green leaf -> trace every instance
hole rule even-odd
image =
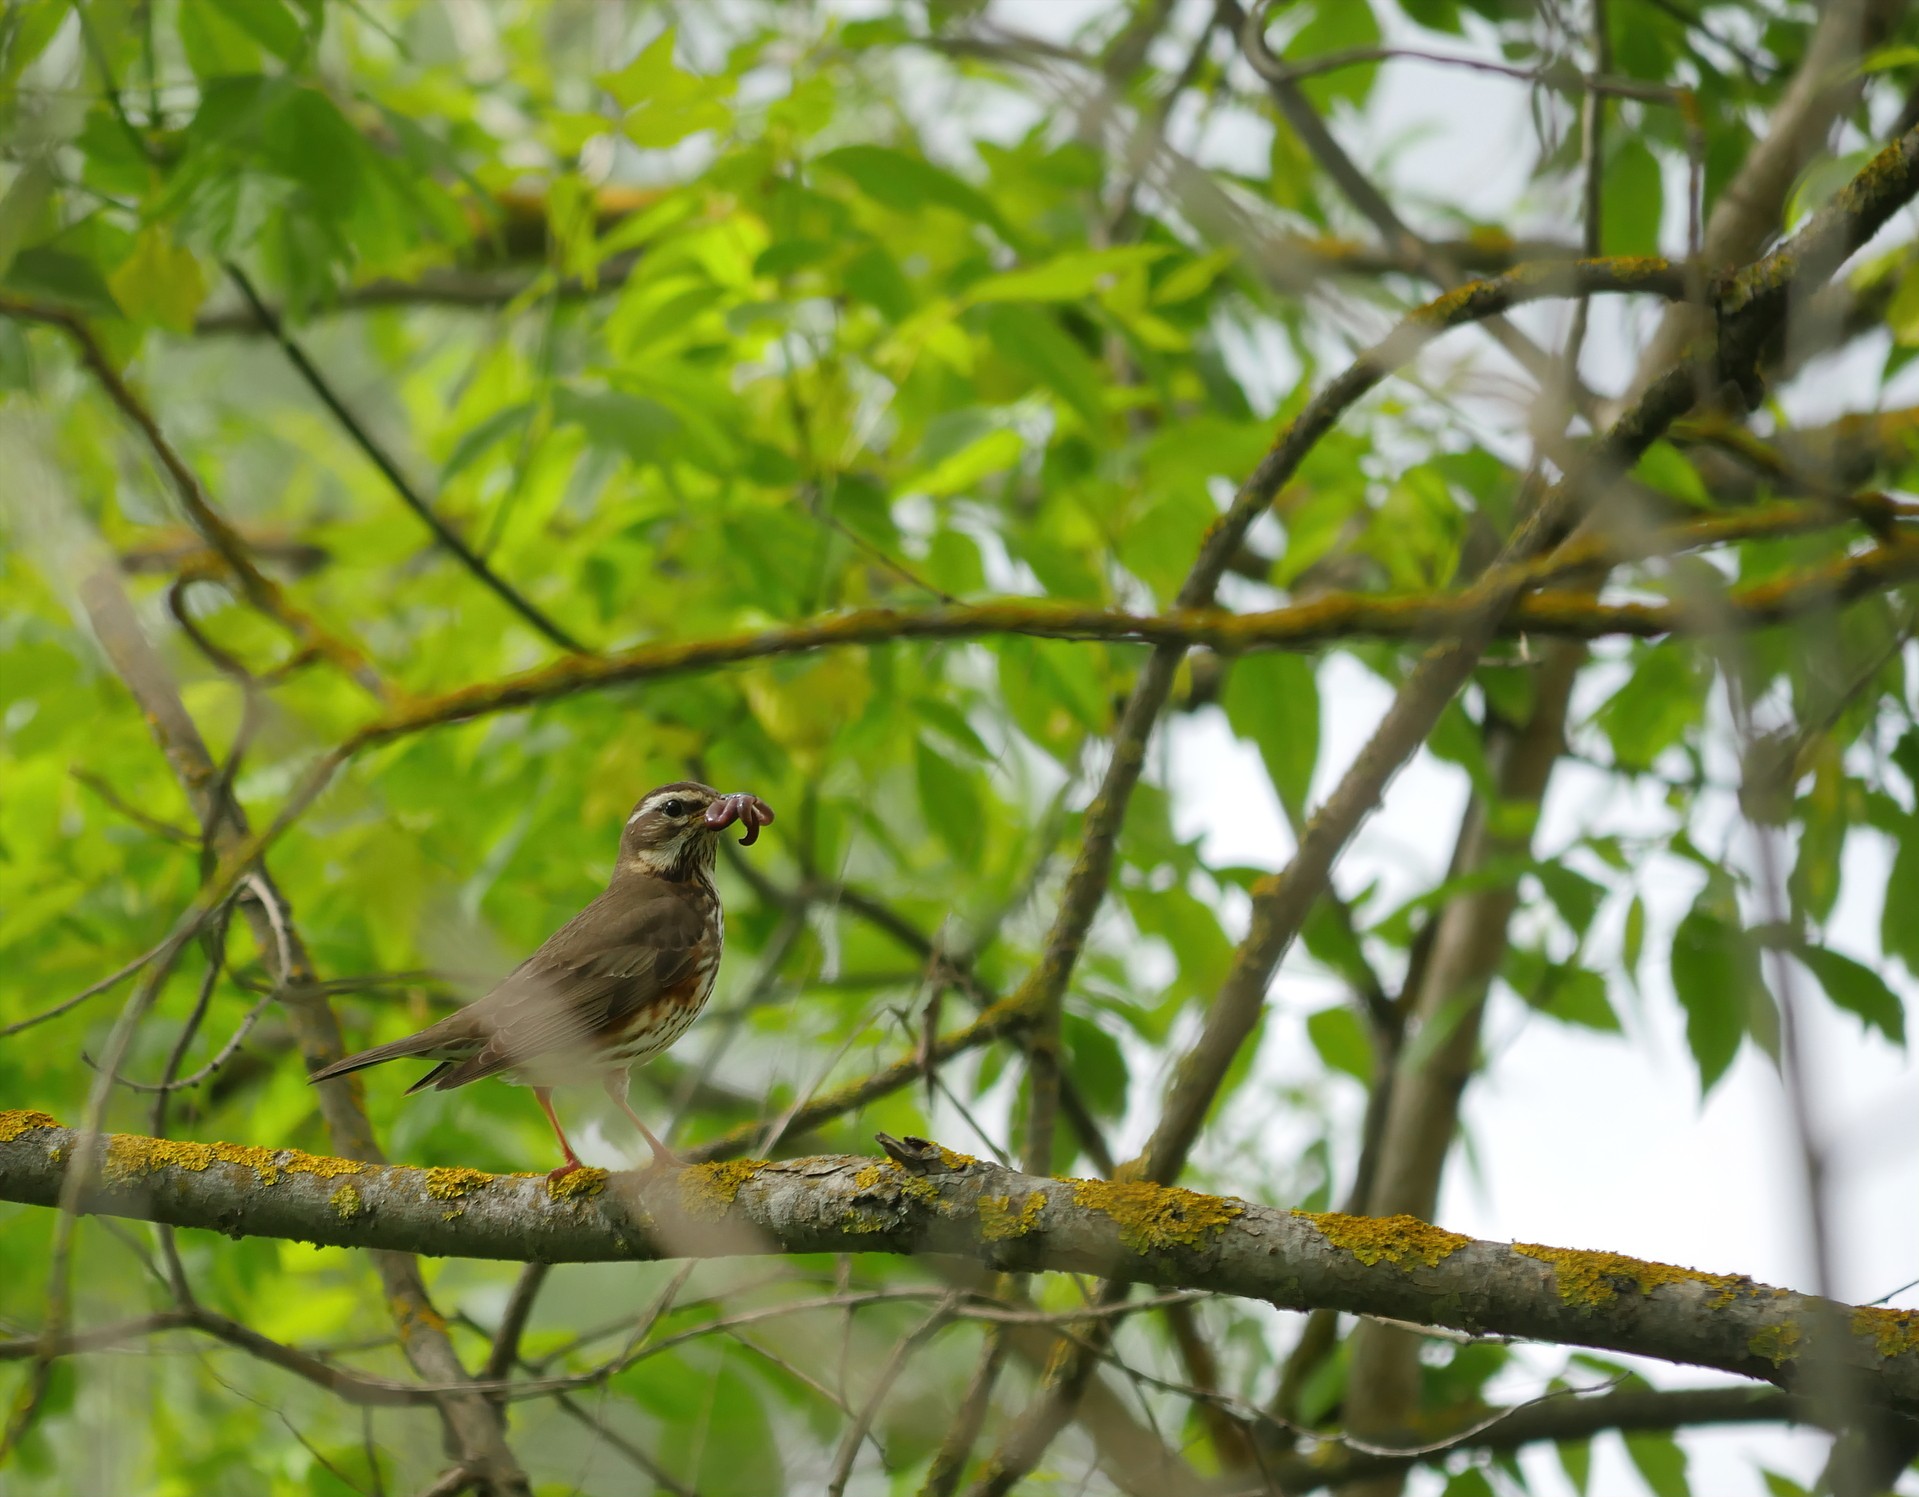
[[[1851,1013],[1901,1047],[1905,1044],[1905,1019],[1902,1001],[1876,971],[1836,951],[1808,945],[1794,947],[1795,956],[1813,973],[1835,1006]]]
[[[1643,957],[1646,921],[1645,905],[1642,896],[1635,893],[1627,908],[1622,937],[1622,960],[1627,975],[1637,986],[1639,966]]]
[[[1629,1457],[1645,1483],[1657,1497],[1691,1497],[1687,1477],[1687,1455],[1671,1435],[1663,1432],[1639,1432],[1625,1435],[1624,1440]]]
[[[1311,660],[1289,652],[1268,652],[1238,657],[1230,667],[1222,700],[1227,717],[1236,734],[1256,744],[1280,800],[1298,816],[1304,813],[1319,749],[1320,733],[1318,685]]]
[[[1400,0],[1399,7],[1409,20],[1426,29],[1458,35],[1462,29],[1458,8],[1453,0]]]
[[[1602,188],[1602,251],[1609,256],[1652,256],[1660,253],[1660,234],[1663,206],[1663,184],[1659,161],[1638,134],[1620,132],[1604,173]]]
[[[1680,642],[1662,642],[1639,649],[1631,678],[1598,710],[1594,720],[1608,738],[1621,768],[1634,771],[1650,770],[1661,753],[1679,743],[1687,731],[1702,722],[1706,673],[1691,646]]]
[[[1914,911],[1919,911],[1919,814],[1905,819],[1895,837],[1895,852],[1884,895],[1880,928],[1881,947],[1886,954],[1900,959],[1911,973],[1919,974],[1919,919],[1912,918]]]
[[[1729,1067],[1748,1028],[1750,1012],[1761,982],[1756,957],[1745,935],[1716,912],[1698,902],[1676,928],[1671,949],[1671,977],[1687,1020],[1687,1039],[1700,1074],[1702,1093],[1709,1093]]]
[[[1584,938],[1607,892],[1603,886],[1559,862],[1541,861],[1533,871],[1554,907],[1576,937]]]
[[[1540,1006],[1540,1011],[1565,1023],[1607,1033],[1618,1033],[1621,1029],[1620,1021],[1610,1002],[1604,978],[1598,973],[1582,967],[1561,966],[1548,971],[1545,986],[1545,1001]]]
[[[1712,508],[1713,500],[1692,462],[1675,446],[1663,440],[1651,444],[1635,466],[1634,476],[1649,487],[1679,500],[1691,508],[1703,510]]]
[[[1486,763],[1484,734],[1462,703],[1456,699],[1448,703],[1426,745],[1427,749],[1434,757],[1465,770],[1476,791],[1484,796],[1493,796],[1495,788]]]
[[[44,165],[33,161],[18,173],[0,201],[0,277],[4,276],[22,247],[35,239],[47,237],[58,224],[52,214],[54,178]]]
[[[701,130],[726,128],[732,122],[732,113],[725,101],[734,89],[730,78],[707,79],[687,72],[674,63],[675,30],[669,27],[620,71],[598,75],[595,80],[627,112],[621,126],[628,139],[644,149],[661,149],[675,145]]]
[[[1495,1489],[1484,1471],[1475,1466],[1469,1466],[1464,1470],[1450,1477],[1442,1490],[1442,1497],[1496,1497]]]
[[[530,402],[518,402],[494,412],[476,424],[461,437],[441,467],[439,483],[446,485],[499,442],[524,431],[533,416],[534,408]]]
[[[1010,244],[1015,238],[992,203],[975,188],[925,159],[883,146],[856,145],[839,148],[815,159],[816,168],[844,177],[869,199],[897,212],[911,214],[930,206],[947,209],[992,228]]]
[[[974,303],[1017,301],[1078,301],[1086,299],[1117,274],[1163,257],[1169,252],[1166,247],[1148,245],[1068,252],[1037,266],[1006,272],[975,283],[966,291],[966,299]]]
[[[1076,1086],[1097,1117],[1115,1121],[1124,1117],[1128,1093],[1129,1075],[1123,1050],[1118,1040],[1090,1018],[1068,1011],[1061,1016],[1061,1036],[1066,1054],[1068,1070]]]
[[[1211,288],[1218,278],[1239,259],[1239,250],[1229,247],[1186,260],[1154,284],[1152,291],[1152,301],[1157,306],[1172,307],[1199,296]]]
[[[307,40],[305,29],[281,0],[189,0],[189,3],[214,4],[228,22],[284,62],[291,63],[297,60],[306,48]]]
[[[970,444],[947,456],[931,467],[902,480],[900,487],[903,493],[920,493],[938,497],[973,492],[986,477],[1017,466],[1023,454],[1024,444],[1019,432],[1009,428],[999,428],[987,432]]]
[[[204,80],[239,76],[259,72],[262,54],[259,41],[217,0],[179,5],[177,28],[182,49],[195,75]]]
[[[872,244],[846,264],[841,274],[841,281],[849,295],[874,307],[892,322],[904,322],[917,308],[918,302],[913,289],[896,262],[879,244]]]
[[[1569,1483],[1580,1497],[1585,1497],[1589,1484],[1591,1468],[1591,1441],[1587,1439],[1557,1441],[1554,1446],[1561,1466]]]
[[[0,82],[10,86],[17,82],[22,72],[36,60],[59,32],[72,10],[71,0],[15,0],[6,7],[4,26],[0,26],[0,43],[4,43],[4,54],[0,66]]]
[[[104,277],[92,259],[46,246],[32,246],[18,252],[4,277],[4,286],[29,297],[59,304],[96,316],[118,317],[121,309]]]
[[[1312,1013],[1306,1021],[1308,1035],[1321,1059],[1329,1068],[1351,1076],[1369,1087],[1373,1082],[1375,1061],[1372,1043],[1363,1026],[1348,1005],[1337,1005]]]
[[[1367,0],[1318,0],[1309,18],[1284,49],[1287,61],[1299,63],[1327,53],[1377,46],[1381,35],[1377,18]],[[1352,65],[1302,80],[1300,88],[1318,111],[1327,112],[1339,103],[1361,104],[1370,92],[1378,71],[1378,64],[1369,62]]]
[[[987,304],[973,314],[999,350],[1059,396],[1069,409],[1077,414],[1091,434],[1106,430],[1105,381],[1089,353],[1062,329],[1051,314],[999,304]]]
[[[195,255],[174,243],[158,225],[149,225],[137,236],[133,255],[113,273],[108,282],[117,304],[132,320],[153,322],[178,332],[189,332],[208,291],[206,278]]]
[[[925,820],[963,865],[971,865],[979,854],[986,817],[985,805],[972,777],[922,738],[915,745],[915,763],[920,803]]]
[[[1874,151],[1858,150],[1835,156],[1818,155],[1789,192],[1785,213],[1785,222],[1788,229],[1795,229],[1827,202],[1843,187],[1857,176],[1873,158]]]

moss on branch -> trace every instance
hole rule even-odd
[[[855,1156],[738,1161],[642,1174],[579,1170],[557,1181],[467,1169],[382,1166],[270,1148],[108,1135],[82,1210],[227,1233],[448,1256],[554,1262],[826,1252],[938,1253],[970,1258],[997,1269],[1079,1272],[1162,1287],[1210,1290],[1299,1309],[1324,1307],[1464,1330],[1603,1348],[1713,1367],[1790,1387],[1809,1323],[1846,1324],[1845,1354],[1897,1406],[1919,1412],[1919,1317],[1907,1312],[1842,1307],[1747,1280],[1601,1253],[1477,1241],[1412,1219],[1300,1213],[1148,1183],[1044,1179],[952,1153],[929,1173]],[[0,1110],[0,1200],[53,1208],[75,1155],[78,1136],[41,1112]]]

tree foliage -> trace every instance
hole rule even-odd
[[[1829,1004],[1902,1047],[1918,882],[1909,431],[1893,385],[1919,336],[1909,224],[1919,52],[1904,4],[1421,3],[1109,4],[1038,37],[993,5],[326,4],[323,0],[14,0],[1,15],[0,394],[7,481],[0,569],[0,1103],[123,1132],[490,1172],[545,1168],[551,1140],[525,1094],[495,1084],[409,1098],[391,1072],[318,1094],[305,1073],[347,1047],[396,1038],[485,988],[603,885],[619,822],[645,788],[690,775],[764,796],[779,825],[721,863],[729,957],[702,1026],[636,1078],[635,1103],[699,1158],[868,1152],[878,1129],[1053,1173],[1180,1185],[1308,1211],[1431,1217],[1490,1004],[1608,1045],[1642,1041],[1649,1009],[1676,1012],[1705,1094],[1750,1047],[1796,1078],[1807,1008]],[[1838,1490],[1888,1484],[1913,1447],[1818,1316],[1761,1348],[1789,1393],[1656,1394],[1637,1370],[1570,1349],[1546,1363],[1391,1326],[1198,1293],[1125,1306],[1125,1286],[907,1254],[529,1268],[88,1221],[0,1205],[8,1490],[390,1491],[1004,1491],[1019,1483],[1290,1492],[1342,1473],[1392,1491],[1416,1457],[1462,1495],[1536,1480],[1513,1447],[1550,1439],[1582,1491],[1589,1438],[1614,1428],[1655,1493],[1685,1492],[1689,1424],[1801,1418],[1839,1430]],[[1531,107],[1523,189],[1496,211],[1470,181],[1397,189],[1374,130],[1391,91],[1430,87],[1469,55]],[[1412,760],[1466,803],[1448,865],[1416,887],[1338,859]],[[1232,741],[1264,770],[1276,842],[1247,867],[1203,833],[1200,743]],[[1394,703],[1360,756],[1328,751],[1341,682]],[[1871,365],[1850,415],[1799,419],[1835,349]],[[596,1164],[634,1159],[623,1118],[562,1096]],[[1520,1375],[1609,1392],[1496,1419]],[[1867,900],[1875,858],[1889,869],[1877,948],[1834,929]],[[1910,1361],[1919,1333],[1896,1314],[1847,1331]],[[1682,1308],[1621,1258],[1603,1293]],[[327,1369],[432,1394],[374,1400],[328,1385]],[[1432,808],[1385,800],[1385,816],[1432,838]]]

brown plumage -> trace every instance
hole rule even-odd
[[[553,1172],[555,1178],[580,1166],[550,1104],[552,1086],[597,1079],[648,1140],[656,1166],[679,1162],[626,1103],[629,1067],[668,1047],[690,1026],[710,996],[721,955],[725,924],[712,877],[718,835],[736,821],[746,828],[740,842],[750,844],[775,813],[757,797],[684,781],[659,787],[642,798],[624,827],[616,869],[607,888],[487,995],[412,1036],[359,1052],[312,1073],[315,1083],[398,1058],[423,1058],[439,1062],[407,1090],[454,1088],[491,1075],[530,1086],[560,1141],[565,1163]]]

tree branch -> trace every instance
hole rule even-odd
[[[1520,600],[1515,572],[1568,530],[1697,398],[1697,366],[1690,358],[1664,371],[1588,450],[1581,464],[1520,523],[1497,564],[1465,591],[1448,640],[1422,658],[1334,792],[1312,818],[1286,871],[1256,886],[1250,928],[1199,1038],[1180,1060],[1160,1123],[1136,1164],[1141,1177],[1164,1181],[1176,1178],[1234,1057],[1257,1023],[1272,974],[1296,935],[1346,842],[1470,675],[1503,616]],[[1765,341],[1784,322],[1792,294],[1809,294],[1882,227],[1919,187],[1919,127],[1887,146],[1792,238],[1730,279],[1718,300],[1719,338],[1708,359],[1727,378],[1750,369]]]
[[[1462,1436],[1438,1440],[1416,1453],[1396,1454],[1343,1449],[1270,1461],[1268,1473],[1277,1488],[1296,1495],[1366,1477],[1399,1474],[1417,1465],[1435,1463],[1462,1450],[1512,1451],[1533,1443],[1583,1440],[1607,1431],[1652,1431],[1747,1423],[1798,1423],[1807,1420],[1806,1400],[1771,1388],[1737,1387],[1672,1390],[1630,1389],[1593,1396],[1550,1395],[1499,1414],[1482,1414]]]
[[[849,1155],[697,1166],[670,1173],[616,1174],[583,1169],[553,1183],[540,1176],[399,1167],[250,1146],[196,1143],[109,1134],[100,1177],[82,1193],[83,1211],[185,1227],[407,1253],[542,1262],[618,1262],[828,1252],[956,1255],[1004,1271],[1089,1272],[1117,1281],[1202,1289],[1298,1308],[1320,1307],[1693,1363],[1790,1388],[1805,1327],[1823,1315],[1846,1324],[1842,1352],[1894,1410],[1919,1413],[1919,1312],[1843,1306],[1748,1280],[1593,1252],[1478,1241],[1412,1220],[1293,1212],[1166,1187],[1028,1176],[913,1140],[884,1142],[908,1166]],[[57,1202],[79,1138],[44,1113],[0,1111],[0,1199],[49,1208]]]
[[[337,1019],[325,996],[312,988],[313,965],[288,908],[260,857],[241,808],[228,791],[165,666],[145,636],[115,575],[101,570],[81,583],[81,597],[101,645],[133,696],[203,827],[206,846],[223,858],[168,941],[178,940],[241,879],[248,882],[254,896],[241,904],[257,947],[272,958],[276,987],[305,1068],[310,1071],[344,1054]],[[379,1253],[374,1260],[406,1356],[422,1376],[450,1383],[464,1377],[464,1368],[427,1293],[417,1262],[401,1254]],[[438,1405],[450,1439],[490,1492],[509,1497],[528,1491],[525,1477],[504,1438],[498,1412],[475,1397],[449,1392]],[[354,1086],[335,1082],[318,1088],[318,1104],[334,1148],[363,1160],[378,1161],[382,1156]]]

